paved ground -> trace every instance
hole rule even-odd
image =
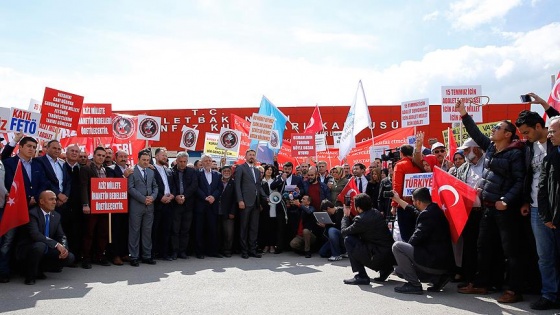
[[[171,262],[159,261],[156,266],[143,265],[135,269],[129,265],[105,267],[94,265],[92,270],[74,269],[65,269],[61,274],[47,273],[48,279],[39,281],[33,286],[24,286],[22,278],[16,278],[7,284],[0,284],[0,312],[27,314],[185,314],[329,314],[429,314],[531,314],[536,312],[529,309],[529,301],[537,300],[538,296],[525,296],[527,301],[511,305],[501,305],[495,302],[498,293],[487,296],[472,296],[455,293],[455,284],[450,283],[442,293],[409,296],[395,293],[392,289],[403,282],[394,275],[383,285],[373,283],[368,286],[347,286],[341,281],[352,276],[348,260],[332,263],[315,255],[309,260],[292,253],[284,253],[279,255],[266,255],[261,259],[252,258],[245,260],[238,257],[222,259],[215,258],[179,260]],[[371,278],[378,275],[374,272],[370,272]],[[541,314],[551,314],[555,312],[548,311]]]

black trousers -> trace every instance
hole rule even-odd
[[[152,256],[165,257],[171,256],[171,237],[174,219],[174,210],[173,203],[163,204],[160,202],[154,212],[154,221],[152,231],[152,242],[153,246],[152,251]]]
[[[201,211],[196,211],[194,215],[195,217],[195,234],[196,232],[195,241],[196,245],[195,250],[197,255],[214,255],[218,254],[218,215],[209,207],[202,207]]]
[[[477,248],[477,244],[480,228],[480,222],[483,215],[483,211],[481,208],[471,209],[469,217],[461,235],[463,239],[463,251],[461,272],[463,277],[466,282],[472,282],[477,271],[478,252]]]
[[[40,272],[40,266],[44,270],[61,269],[62,267],[73,263],[75,259],[73,254],[69,252],[67,257],[64,259],[59,259],[59,252],[57,249],[49,248],[48,249],[46,243],[40,242],[31,243],[24,251],[23,256],[23,263],[25,266],[25,277],[34,279]]]
[[[520,214],[519,209],[514,208],[500,211],[493,207],[484,207],[484,214],[481,220],[479,236],[477,245],[478,249],[478,272],[474,282],[475,286],[480,287],[488,287],[494,285],[500,286],[500,282],[503,278],[503,270],[501,267],[505,258],[507,262],[506,268],[509,276],[509,289],[519,294],[522,291],[523,281],[524,266],[520,248]],[[496,275],[501,276],[502,279],[496,278]]]
[[[397,207],[397,217],[400,234],[403,242],[408,242],[415,230],[416,221],[416,217],[415,212],[407,211],[400,207]]]
[[[192,224],[193,218],[193,209],[187,205],[183,204],[183,205],[176,204],[173,208],[173,217],[171,237],[172,248],[175,254],[186,253],[189,242],[190,232]]]

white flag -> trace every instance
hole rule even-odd
[[[358,88],[355,95],[353,103],[348,113],[340,139],[339,150],[339,159],[342,160],[347,156],[351,149],[355,147],[355,136],[364,129],[369,127],[371,124],[371,119],[361,81],[359,81]]]

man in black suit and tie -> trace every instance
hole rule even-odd
[[[172,187],[176,190],[172,193],[175,197],[175,201],[173,209],[173,223],[171,236],[172,250],[173,250],[172,259],[180,258],[187,259],[187,248],[189,243],[189,239],[193,218],[198,182],[197,171],[193,168],[187,167],[189,157],[187,152],[179,152],[176,157],[176,164],[172,170],[174,183]]]
[[[62,227],[68,238],[68,247],[71,252],[76,253],[80,253],[81,249],[83,230],[83,214],[80,193],[80,188],[79,167],[78,161],[80,150],[77,145],[71,145],[66,148],[66,161],[63,165],[63,168],[70,186],[70,189],[67,202],[56,211],[60,211]]]
[[[73,263],[74,259],[74,255],[65,247],[66,239],[60,221],[60,214],[54,211],[57,201],[56,193],[46,190],[41,193],[39,199],[39,206],[32,208],[29,212],[30,221],[26,225],[18,246],[16,254],[17,258],[23,263],[25,271],[25,284],[30,285],[35,284],[36,279],[45,279],[46,277],[40,269],[42,265],[48,267],[53,270],[59,270],[64,266]]]
[[[156,180],[158,187],[158,194],[155,201],[154,216],[154,224],[152,230],[153,250],[155,256],[159,256],[168,261],[172,260],[171,243],[171,234],[173,222],[173,203],[175,196],[171,193],[175,191],[172,171],[167,166],[168,160],[167,151],[161,147],[155,150],[155,158],[156,162],[154,171]]]
[[[219,199],[222,193],[223,187],[221,179],[221,175],[217,172],[212,170],[212,158],[207,155],[203,155],[201,159],[203,168],[198,174],[198,180],[197,201],[195,209],[196,252],[197,258],[202,259],[205,254],[214,257],[222,257],[218,252],[218,233],[217,229],[218,225]]]
[[[154,171],[149,168],[151,159],[150,151],[146,150],[138,152],[138,162],[132,175],[128,177],[129,211],[129,252],[131,259],[130,264],[135,267],[139,266],[140,250],[140,238],[142,238],[142,263],[155,265],[156,263],[152,256],[152,228],[154,216],[154,203],[158,194],[158,187],[154,176]]]
[[[242,254],[242,258],[247,259],[249,256],[259,258],[263,256],[256,252],[260,206],[259,203],[259,198],[261,187],[261,175],[259,170],[255,168],[256,154],[255,150],[250,149],[246,151],[245,157],[246,163],[238,166],[235,171],[235,184],[236,196],[238,203],[240,218],[240,242]]]
[[[113,257],[112,261],[114,265],[123,265],[125,261],[129,261],[128,246],[129,220],[129,213],[114,213],[112,216],[112,223],[111,227],[112,237],[112,242],[110,245],[110,257]],[[122,150],[118,150],[115,155],[116,163],[108,167],[113,171],[113,177],[118,178],[128,178],[133,172],[133,168],[128,166],[129,156],[127,152]],[[106,159],[104,164],[107,164]]]
[[[71,185],[70,179],[67,172],[64,171],[63,165],[63,161],[59,159],[62,152],[62,148],[58,140],[52,140],[47,143],[45,155],[36,158],[34,159],[43,166],[49,185],[48,189],[54,192],[57,196],[57,210],[60,214],[61,208],[68,200],[68,196],[70,195]]]

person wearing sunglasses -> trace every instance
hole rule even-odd
[[[497,301],[501,303],[514,303],[522,300],[521,292],[524,284],[524,269],[522,248],[520,210],[523,200],[523,190],[525,175],[525,146],[523,142],[517,141],[516,128],[510,121],[504,120],[499,122],[493,127],[490,137],[485,136],[479,129],[473,119],[467,113],[463,100],[458,100],[454,108],[461,115],[462,121],[470,137],[485,151],[483,181],[481,186],[483,214],[478,241],[478,271],[473,281],[466,286],[458,289],[458,293],[469,294],[487,294],[489,288],[495,286],[500,287],[504,279],[496,279],[495,275],[503,272],[500,267],[503,263],[505,256],[507,260],[508,288]]]
[[[436,166],[440,167],[444,171],[448,172],[453,165],[450,160],[446,160],[447,152],[447,150],[444,144],[440,142],[437,142],[432,145],[431,149],[431,153],[435,156],[437,161]]]

